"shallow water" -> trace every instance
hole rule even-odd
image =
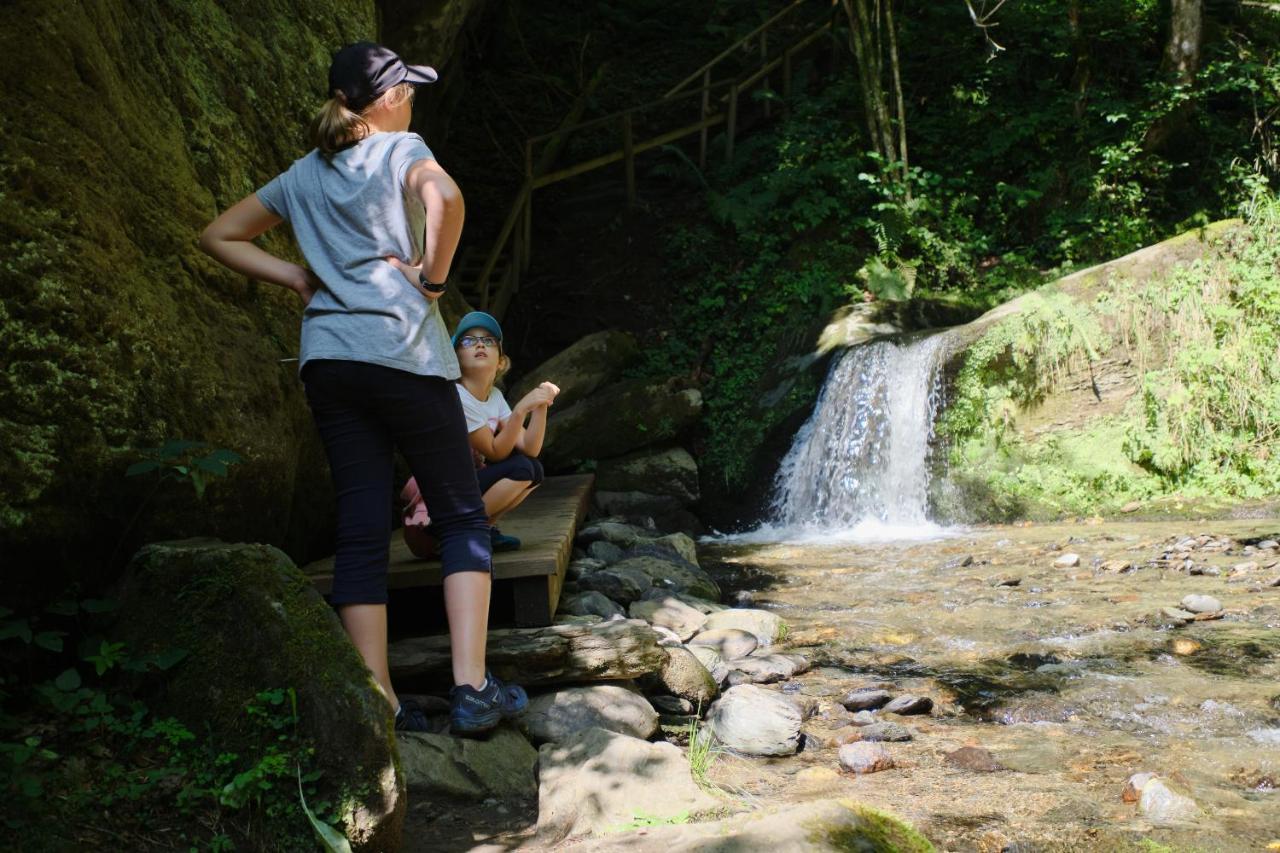
[[[709,777],[743,797],[771,802],[846,795],[893,811],[912,821],[943,850],[1043,850],[1133,849],[1145,839],[1196,850],[1260,850],[1280,836],[1280,586],[1280,554],[1241,554],[1246,542],[1280,534],[1280,520],[1243,522],[1071,524],[950,530],[913,528],[914,540],[894,539],[898,532],[884,527],[833,537],[769,543],[778,531],[703,544],[702,559],[728,590],[752,590],[758,605],[779,613],[791,626],[785,645],[808,656],[815,668],[782,688],[816,705],[806,749],[796,758],[767,760],[721,756]],[[835,776],[837,752],[821,742],[850,716],[835,701],[849,688],[878,682],[935,699],[932,716],[896,718],[916,732],[914,742],[889,745],[901,768],[862,777]],[[1154,771],[1197,802],[1202,814],[1194,822],[1156,827],[1120,796],[1129,774]],[[1223,618],[1175,627],[1157,612],[1192,593],[1214,595],[1224,606]],[[943,755],[965,745],[983,746],[1009,769],[991,774],[959,769],[944,763]],[[1054,568],[1054,560],[1070,551],[1080,556],[1075,568]],[[1213,534],[1215,540],[1183,542],[1186,552],[1174,547],[1192,534]],[[1260,564],[1232,577],[1232,566],[1248,562]],[[1128,572],[1108,560],[1132,563]]]

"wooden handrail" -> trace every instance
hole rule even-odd
[[[832,10],[772,60],[768,60],[766,31],[801,6],[808,5],[810,0],[797,0],[725,50],[659,99],[584,122],[573,124],[525,139],[525,178],[479,274],[481,308],[502,312],[517,286],[521,269],[527,268],[531,237],[531,205],[533,190],[620,161],[625,161],[629,204],[635,196],[634,155],[696,133],[702,133],[699,161],[704,166],[707,129],[726,122],[726,157],[732,159],[739,97],[782,65],[784,97],[790,94],[792,56],[835,27],[838,6],[832,1]],[[623,140],[623,148],[543,175],[564,140],[574,132],[598,127],[620,122]],[[634,116],[660,106],[666,106],[696,96],[701,96],[701,120],[641,141],[634,140]],[[760,40],[762,66],[745,77],[710,82],[711,68],[757,36]],[[504,250],[514,238],[514,256],[502,279],[497,296],[490,300],[490,280]],[[726,109],[709,114],[711,92],[728,91],[715,100],[726,104]],[[534,168],[533,146],[549,140],[553,141]],[[703,84],[696,90],[680,91],[700,77]]]
[[[769,19],[754,30],[723,51],[692,74],[668,91],[664,97],[672,97],[686,86],[701,77],[705,71],[709,70],[733,53],[738,50],[748,41],[754,38],[780,20],[794,11],[801,6],[806,4],[808,0],[797,0],[789,6]]]

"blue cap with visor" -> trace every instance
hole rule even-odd
[[[460,339],[466,331],[475,328],[482,328],[491,333],[501,345],[503,338],[502,330],[497,320],[489,314],[481,311],[472,311],[464,316],[458,325],[452,339],[452,344],[455,349],[458,347]]]

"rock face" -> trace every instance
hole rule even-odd
[[[469,800],[482,800],[488,798],[529,798],[537,793],[536,775],[538,751],[516,730],[503,726],[483,740],[463,738],[444,734],[398,733],[397,740],[402,764],[410,791]]]
[[[294,295],[223,269],[198,250],[195,239],[207,221],[306,154],[306,123],[319,105],[331,52],[342,43],[378,38],[379,4],[369,0],[272,0],[251,4],[106,0],[88,7],[23,0],[0,8],[0,64],[13,91],[58,95],[15,99],[5,117],[0,165],[8,187],[0,200],[0,242],[10,248],[0,275],[0,360],[10,368],[0,382],[0,537],[11,573],[39,566],[25,578],[33,588],[61,592],[75,578],[94,588],[104,580],[113,545],[153,482],[123,473],[140,456],[130,448],[156,447],[172,438],[197,439],[237,452],[248,461],[210,488],[201,502],[182,484],[168,482],[119,550],[126,556],[141,542],[208,531],[211,517],[228,540],[271,542],[304,559],[305,544],[332,528],[328,469],[292,363],[279,362],[296,355],[301,308]],[[410,55],[448,64],[450,46],[475,0],[451,0],[404,13],[430,19]],[[296,259],[283,228],[265,237],[267,248]],[[389,32],[401,34],[418,24],[380,9]],[[69,488],[94,512],[85,513],[65,497]],[[58,59],[33,64],[32,55]]]
[[[488,633],[487,662],[497,677],[527,686],[563,683],[622,680],[636,678],[659,670],[666,661],[666,654],[657,644],[655,634],[647,624],[636,620],[615,620],[590,624],[553,625],[545,628],[496,630]],[[448,635],[398,641],[389,646],[389,660],[393,677],[399,683],[425,682],[445,683],[452,677]]]
[[[689,452],[679,447],[662,450],[646,450],[602,462],[596,470],[596,486],[598,491],[615,492],[635,492],[658,496],[669,496],[683,503],[693,503],[700,497],[697,464]]]
[[[800,727],[803,721],[803,712],[799,705],[787,696],[754,685],[744,684],[729,689],[711,707],[706,718],[709,729],[718,741],[728,748],[750,755],[791,755],[798,751],[801,741]]]
[[[543,461],[550,470],[565,469],[590,459],[608,459],[651,445],[676,438],[702,411],[702,395],[695,389],[681,390],[676,381],[634,380],[620,383],[564,409],[553,413],[548,422]]]
[[[634,361],[638,351],[635,339],[626,332],[607,330],[588,335],[524,374],[506,395],[512,405],[541,382],[550,381],[559,386],[560,392],[556,400],[556,408],[562,410],[585,398],[606,383],[618,377],[622,371]]]
[[[538,841],[549,846],[569,837],[600,834],[632,824],[639,815],[660,820],[708,811],[718,806],[719,802],[701,790],[692,779],[689,764],[678,747],[667,743],[652,743],[596,728],[583,731],[557,744],[545,744],[539,751],[539,804]]]
[[[642,695],[624,686],[615,684],[600,684],[565,688],[531,698],[528,709],[519,717],[520,728],[536,742],[559,742],[576,733],[594,727],[643,739],[651,736],[658,729],[658,714]]]
[[[888,814],[843,800],[826,800],[781,810],[764,810],[734,815],[716,822],[646,828],[642,836],[634,833],[614,838],[606,837],[569,848],[574,851],[601,851],[605,853],[704,853],[738,851],[785,851],[789,853],[840,853],[846,851],[874,851],[878,853],[931,853],[935,848],[921,835],[904,822]],[[832,780],[822,781],[829,786]]]
[[[300,735],[315,744],[322,795],[337,802],[339,813],[350,814],[346,831],[355,849],[378,851],[398,848],[405,807],[405,781],[394,746],[391,709],[330,609],[284,554],[267,545],[228,545],[209,539],[149,545],[133,559],[124,583],[115,633],[134,654],[145,655],[181,647],[189,656],[172,670],[164,691],[150,706],[159,714],[174,716],[195,730],[208,729],[230,751],[255,755],[265,748],[246,727],[244,706],[261,691],[278,685],[296,688]],[[345,792],[365,791],[358,799]]]

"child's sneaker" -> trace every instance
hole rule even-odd
[[[432,728],[426,715],[422,709],[414,704],[402,702],[395,714],[395,720],[394,727],[396,731],[423,732],[431,732]]]
[[[495,527],[491,527],[491,549],[494,553],[499,552],[518,550],[521,546],[521,541],[519,538],[503,534]]]
[[[502,718],[517,715],[528,706],[528,698],[523,688],[517,685],[509,685],[502,682],[490,673],[486,672],[486,683],[483,689],[478,690],[468,685],[457,685],[450,690],[451,707],[450,712],[451,729],[455,734],[464,735],[481,734],[497,726]]]

